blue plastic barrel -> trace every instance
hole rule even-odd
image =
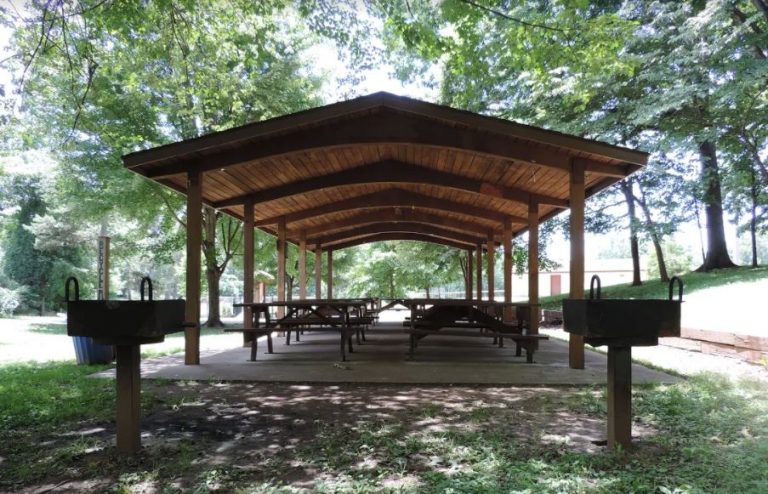
[[[111,363],[114,359],[114,349],[112,345],[103,345],[94,343],[91,337],[73,336],[76,356],[77,364],[84,365],[107,363]]]

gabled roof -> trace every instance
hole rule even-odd
[[[467,231],[468,224],[492,235],[501,231],[504,218],[512,222],[515,234],[526,230],[528,202],[537,202],[542,220],[568,207],[569,173],[575,160],[581,160],[586,170],[587,197],[645,165],[647,153],[386,93],[377,93],[123,156],[126,168],[185,193],[187,171],[203,171],[203,198],[206,203],[242,219],[245,200],[256,202],[255,222],[266,231],[274,232],[273,224],[282,216],[288,220],[289,240],[296,241],[301,232],[323,232],[325,236],[354,228],[355,222],[368,216],[388,224],[405,210],[421,213],[417,222],[426,222],[457,233],[451,241]],[[354,237],[338,241],[349,243]],[[309,241],[320,241],[319,235]]]

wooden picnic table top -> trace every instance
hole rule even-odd
[[[297,308],[314,306],[337,307],[346,307],[352,305],[364,305],[367,301],[364,299],[305,299],[301,300],[280,301],[262,302],[242,303],[232,304],[236,307],[249,307],[253,308],[262,307],[299,307]]]
[[[396,299],[404,305],[413,306],[423,305],[442,306],[469,307],[502,307],[525,306],[530,306],[531,304],[527,302],[506,302],[482,300],[484,301],[461,299],[446,299],[424,298],[415,298],[411,299]]]

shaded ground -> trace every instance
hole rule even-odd
[[[225,491],[263,485],[322,490],[389,489],[421,490],[450,482],[477,481],[491,489],[516,482],[499,469],[503,463],[541,459],[541,455],[603,451],[592,442],[604,438],[604,419],[589,412],[600,411],[600,398],[591,390],[547,388],[352,386],[267,385],[215,383],[144,383],[145,392],[154,396],[152,409],[143,419],[145,450],[140,460],[119,460],[114,456],[112,423],[84,423],[67,433],[41,439],[53,455],[42,462],[66,462],[69,466],[51,477],[11,488],[8,492],[43,492],[49,488],[56,492],[78,492],[125,488],[131,492],[170,492],[196,489]],[[651,448],[644,439],[655,432],[653,427],[637,422],[634,431],[639,449]]]

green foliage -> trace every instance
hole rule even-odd
[[[690,253],[680,245],[672,241],[668,241],[663,244],[664,258],[669,276],[679,276],[689,272],[691,269],[695,268],[693,259]],[[647,267],[647,275],[649,279],[658,278],[659,271],[657,258],[650,255]]]
[[[0,185],[9,211],[13,211],[6,222],[5,231],[0,244],[3,251],[2,268],[5,276],[22,290],[5,289],[6,308],[33,309],[42,312],[57,308],[63,301],[63,291],[64,281],[68,276],[82,271],[87,258],[81,245],[76,242],[59,244],[54,247],[43,245],[37,242],[33,226],[34,220],[46,212],[47,207],[44,199],[45,185],[40,177],[32,175],[12,175],[4,178]],[[86,295],[90,285],[86,283],[82,287]]]

